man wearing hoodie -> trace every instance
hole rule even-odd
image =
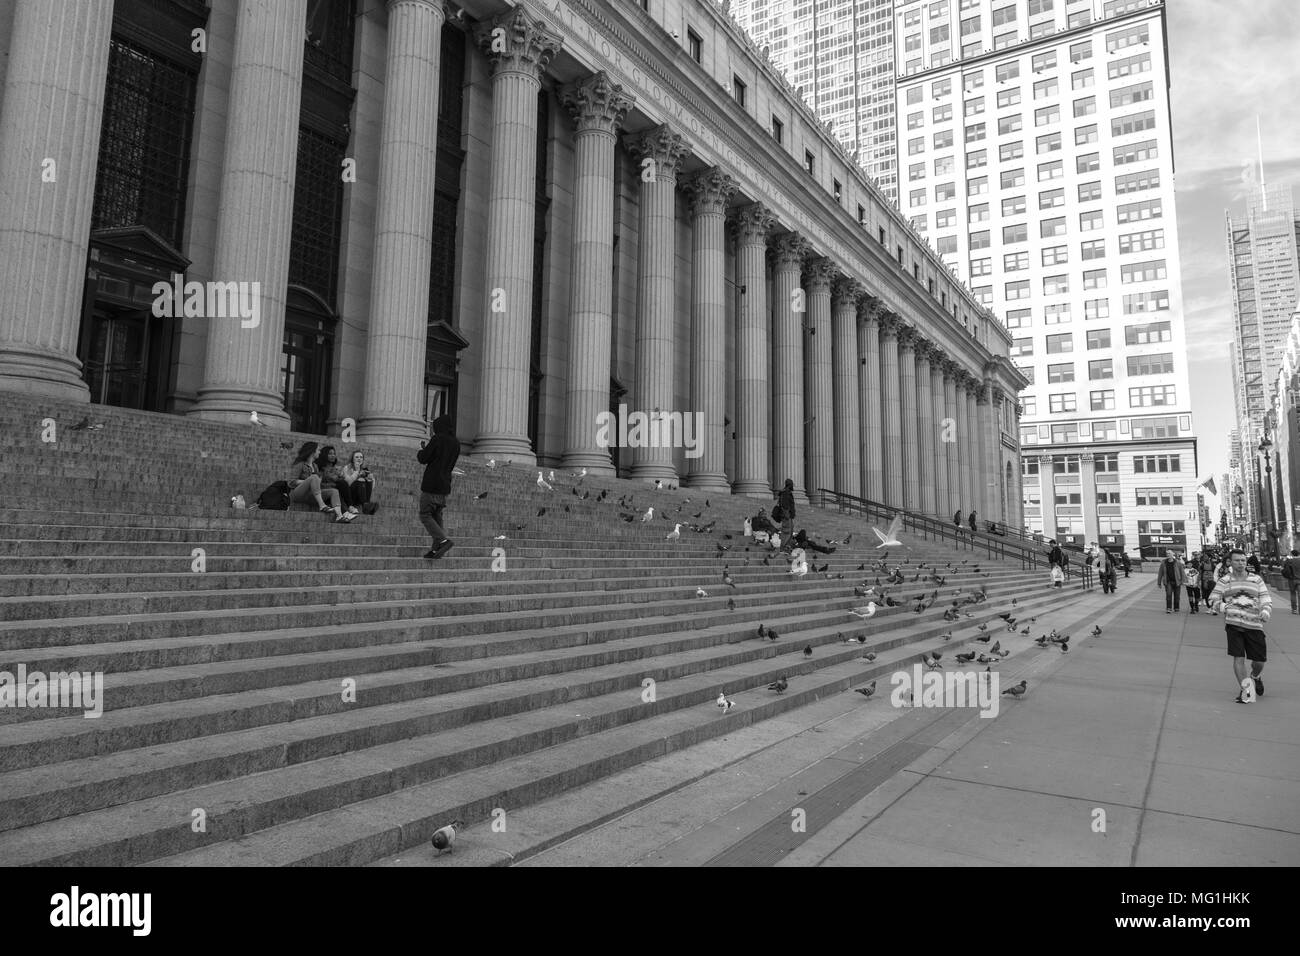
[[[460,453],[460,444],[454,433],[453,421],[449,415],[443,415],[433,421],[431,439],[423,445],[417,456],[418,461],[425,466],[421,487],[419,518],[432,537],[432,549],[423,556],[428,559],[441,559],[454,545],[442,528],[444,508],[451,489],[452,472]]]

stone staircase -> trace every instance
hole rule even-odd
[[[741,526],[755,501],[608,479],[558,477],[553,492],[538,488],[535,471],[463,461],[446,513],[456,548],[441,562],[423,560],[429,541],[414,516],[421,468],[410,449],[363,446],[378,479],[379,513],[341,526],[305,507],[287,512],[233,511],[228,499],[239,492],[249,499],[284,472],[304,436],[6,394],[0,396],[6,500],[0,511],[0,672],[103,671],[105,713],[95,720],[66,709],[0,708],[0,857],[12,865],[363,864],[423,843],[448,819],[483,820],[496,808],[531,805],[659,756],[709,740],[910,666],[933,648],[954,652],[1014,597],[1027,613],[1060,605],[1072,593],[1045,588],[1045,573],[940,542],[912,541],[893,556],[908,572],[905,597],[934,588],[910,579],[918,562],[955,565],[941,593],[981,586],[991,595],[944,640],[943,601],[927,612],[884,608],[867,624],[850,615],[853,583],[877,575],[856,569],[878,558],[868,521],[806,507],[799,518],[810,531],[852,542],[823,558],[830,571],[792,578],[784,561],[741,539]],[[619,520],[616,499],[625,494],[657,513],[650,522]],[[677,521],[717,522],[713,531],[664,540]],[[743,706],[722,715],[714,699],[754,691]],[[796,679],[784,696],[762,690],[782,674]],[[59,422],[55,442],[41,440],[48,417]],[[205,551],[206,571],[191,571],[195,548]],[[779,632],[775,642],[755,636],[760,622]],[[99,429],[71,430],[86,414]],[[722,585],[724,563],[737,587]]]

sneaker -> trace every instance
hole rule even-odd
[[[1256,696],[1263,696],[1264,692],[1262,681],[1259,677],[1253,677],[1253,681],[1255,686],[1255,690]]]
[[[1166,609],[1166,614],[1168,614],[1172,613],[1170,609]]]
[[[453,542],[449,539],[444,539],[437,547],[426,556],[435,559],[440,559],[453,548]]]
[[[352,521],[357,516],[350,512],[346,512],[335,518],[335,523],[347,523]]]
[[[423,557],[426,559],[434,559],[438,557],[438,556],[435,550],[429,550]]]
[[[1252,679],[1248,677],[1241,682],[1241,691],[1239,695],[1242,703],[1250,703],[1256,700],[1255,686]]]
[[[1240,692],[1234,701],[1240,704],[1246,704],[1250,702],[1244,699]]]

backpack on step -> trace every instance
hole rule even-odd
[[[290,495],[287,481],[282,480],[269,485],[258,498],[257,507],[262,510],[288,510],[290,505]]]

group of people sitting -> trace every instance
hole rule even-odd
[[[329,445],[321,447],[315,442],[305,442],[300,448],[288,474],[290,503],[313,501],[321,513],[333,513],[335,522],[344,523],[354,520],[361,513],[374,514],[376,509],[374,500],[375,478],[366,465],[364,454],[360,451],[353,452],[346,464],[340,465],[334,447]]]

